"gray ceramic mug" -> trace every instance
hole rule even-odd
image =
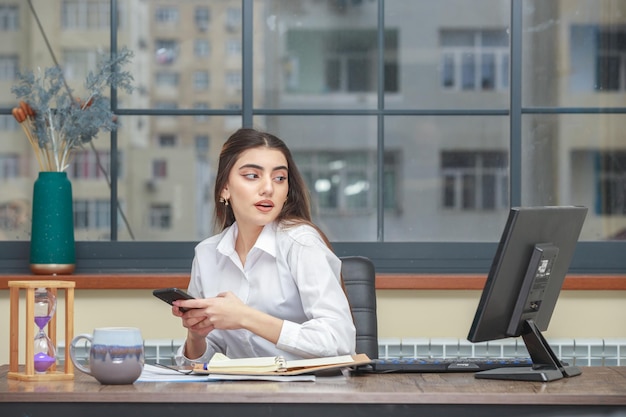
[[[70,344],[70,357],[75,367],[80,371],[92,376],[102,384],[110,385],[133,384],[139,377],[143,369],[144,361],[144,348],[141,333],[138,328],[124,327],[112,327],[108,328],[95,328],[92,335],[82,334],[75,337]],[[80,363],[76,355],[77,342],[85,340],[91,344],[89,351],[89,365]]]

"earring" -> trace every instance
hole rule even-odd
[[[220,197],[219,200],[219,202],[225,204],[223,205],[228,206],[229,204],[228,200],[227,200],[222,197]]]

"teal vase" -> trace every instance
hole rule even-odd
[[[32,216],[30,258],[30,268],[32,273],[50,275],[73,274],[75,267],[75,247],[73,217],[72,186],[65,172],[40,172],[38,178],[34,184],[32,204]]]

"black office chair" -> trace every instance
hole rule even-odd
[[[356,353],[364,353],[371,359],[378,359],[378,343],[376,297],[375,286],[375,269],[373,264],[370,259],[360,256],[341,257],[342,265],[342,274],[356,329]]]

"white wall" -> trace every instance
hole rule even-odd
[[[431,290],[378,290],[379,338],[406,337],[443,337],[466,338],[481,291]],[[112,326],[131,326],[140,328],[144,339],[184,339],[186,333],[180,325],[179,320],[171,315],[167,305],[153,297],[150,290],[75,290],[75,334],[91,332],[93,328]],[[563,291],[548,331],[544,335],[548,338],[626,338],[626,291]],[[0,364],[6,364],[9,360],[9,290],[1,290],[0,297]],[[22,298],[20,305],[20,363],[24,363],[24,328],[25,304]],[[62,332],[64,316],[63,291],[60,290],[58,328]],[[58,339],[62,341],[63,333],[59,333]]]

